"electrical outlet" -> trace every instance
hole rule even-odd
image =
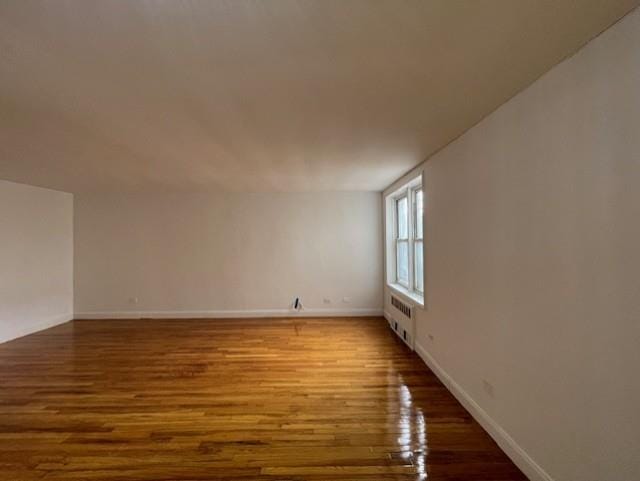
[[[494,386],[486,380],[483,380],[482,382],[484,391],[489,397],[493,398],[494,396]]]
[[[323,304],[331,304],[331,300],[328,298],[324,298],[323,300]]]

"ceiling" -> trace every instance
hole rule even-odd
[[[437,151],[637,5],[640,0],[268,0],[137,0],[71,0],[43,1],[19,0],[0,2],[0,178],[74,192],[101,191],[193,191],[212,190],[259,191],[382,190],[395,179]]]

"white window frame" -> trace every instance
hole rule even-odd
[[[425,194],[422,185],[422,177],[419,176],[387,196],[387,284],[396,291],[424,307],[424,291],[426,272],[425,265],[424,236],[425,224],[424,220],[425,204]],[[398,245],[402,242],[406,242],[408,250],[408,283],[398,278]],[[407,197],[407,215],[408,239],[398,238],[398,201]],[[415,264],[415,248],[416,244],[422,245],[423,271],[422,290],[418,290],[416,280],[417,270]],[[423,229],[422,237],[417,238],[417,206],[416,195],[422,190],[423,208],[423,217],[422,221]]]
[[[400,238],[399,229],[399,203],[402,199],[406,199],[407,203],[407,213],[411,212],[411,200],[405,191],[399,195],[394,197],[394,241],[395,247],[394,251],[396,267],[395,268],[395,282],[407,289],[410,289],[411,283],[411,271],[410,267],[411,257],[411,226],[408,219],[406,220],[407,224],[407,237]],[[409,261],[407,276],[408,278],[406,282],[399,278],[399,271],[397,262],[398,256],[398,248],[401,243],[407,243],[408,263]]]
[[[411,197],[412,201],[411,210],[412,225],[413,229],[412,234],[413,234],[410,238],[412,245],[411,253],[413,257],[412,269],[413,289],[411,289],[424,297],[424,272],[425,268],[424,263],[424,192],[421,184],[411,189]],[[416,263],[415,262],[415,258],[416,244],[420,244],[423,250],[422,255],[423,264],[422,268],[423,274],[422,284],[423,288],[421,291],[418,287]],[[417,196],[418,192],[422,193],[423,210],[422,227],[422,236],[418,237],[417,227],[418,219]]]

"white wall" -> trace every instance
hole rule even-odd
[[[76,317],[251,316],[291,314],[290,304],[295,296],[301,296],[307,314],[374,314],[382,311],[382,255],[380,193],[285,193],[229,194],[194,194],[76,195],[75,200],[75,271]]]
[[[628,481],[640,478],[640,268],[640,11],[635,11],[414,171],[425,170],[426,206],[427,310],[417,313],[417,349],[441,374],[533,479],[551,479],[567,481]],[[494,386],[493,398],[483,388],[483,378]],[[388,291],[385,295],[385,309],[392,313]]]
[[[73,319],[73,196],[69,194],[0,180],[0,343]]]

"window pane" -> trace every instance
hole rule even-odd
[[[407,197],[400,198],[396,201],[397,213],[397,232],[398,238],[408,238],[408,226],[407,209]]]
[[[423,190],[418,190],[415,195],[416,197],[416,214],[415,212],[416,220],[416,238],[423,238]]]
[[[420,292],[424,292],[424,274],[423,251],[423,241],[416,241],[414,244],[414,255],[415,271],[414,269],[415,276],[414,285],[416,290]]]
[[[409,262],[408,241],[397,241],[397,247],[396,251],[397,255],[396,263],[397,273],[397,281],[403,284],[408,285],[409,277]]]

